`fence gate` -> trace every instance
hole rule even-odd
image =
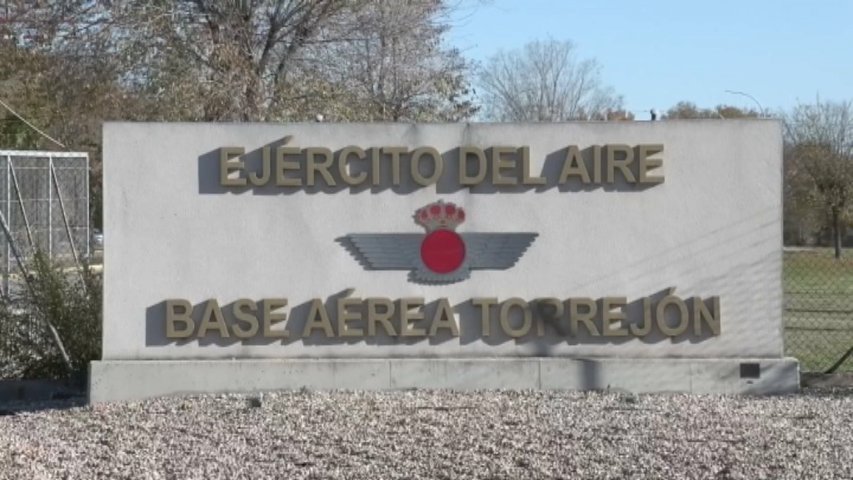
[[[74,264],[76,257],[89,255],[89,162],[87,153],[0,150],[0,208],[14,242],[14,246],[8,241],[5,234],[0,235],[0,270],[3,280],[3,293],[8,294],[15,276],[19,274],[15,261],[13,248],[17,247],[18,253],[27,261],[38,249],[61,264]]]

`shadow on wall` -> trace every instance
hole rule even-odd
[[[244,194],[249,191],[256,195],[290,195],[298,192],[334,194],[345,191],[351,194],[367,192],[377,193],[389,190],[401,195],[411,193],[422,188],[434,188],[437,194],[450,194],[466,189],[475,194],[544,192],[555,188],[562,192],[577,192],[598,190],[628,192],[642,191],[661,183],[639,183],[639,146],[632,147],[630,152],[617,152],[616,160],[623,161],[630,154],[634,160],[622,167],[613,167],[612,181],[608,181],[608,169],[604,149],[600,149],[597,156],[593,146],[580,151],[581,161],[590,181],[584,182],[578,173],[560,183],[561,173],[569,157],[569,146],[547,154],[540,172],[526,171],[521,150],[501,156],[510,163],[496,171],[493,159],[494,148],[484,149],[485,162],[481,164],[475,155],[467,155],[464,170],[460,172],[460,147],[440,153],[443,166],[442,174],[428,186],[419,185],[413,177],[412,154],[399,154],[399,169],[394,169],[389,154],[382,154],[374,147],[366,149],[364,160],[347,153],[349,168],[341,172],[338,163],[344,148],[332,153],[332,158],[312,153],[310,159],[305,149],[285,158],[299,167],[285,173],[284,177],[290,181],[298,181],[301,186],[276,186],[275,166],[276,148],[288,145],[289,137],[285,138],[238,156],[244,171],[241,177],[253,176],[259,186],[247,181],[247,186],[222,186],[220,179],[221,149],[212,150],[198,157],[198,182],[200,194]],[[417,163],[416,171],[423,178],[432,179],[436,173],[436,163],[424,154]],[[459,179],[462,173],[471,178],[484,178],[475,185],[463,185]],[[538,184],[521,185],[524,177],[539,177]],[[344,178],[344,172],[348,177],[364,179],[358,185],[349,185]],[[372,159],[375,154],[380,158],[378,171],[374,171]],[[495,180],[508,179],[518,185],[495,184]],[[664,170],[649,170],[649,176],[662,176]],[[576,169],[581,164],[574,160],[572,164]],[[317,168],[306,168],[310,165],[323,165]]]

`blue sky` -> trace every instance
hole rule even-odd
[[[457,0],[459,6],[453,15],[449,43],[461,49],[468,58],[481,61],[497,51],[517,48],[534,39],[572,40],[582,58],[596,58],[601,63],[603,80],[625,97],[626,108],[640,116],[650,108],[665,110],[680,100],[689,100],[704,108],[724,104],[747,107],[756,105],[749,98],[723,92],[728,89],[750,93],[767,111],[790,108],[800,102],[813,102],[818,93],[823,100],[853,99],[853,0],[490,0]]]

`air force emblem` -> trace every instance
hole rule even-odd
[[[409,280],[418,283],[444,284],[457,282],[469,278],[471,270],[482,269],[506,270],[513,266],[537,237],[538,233],[457,233],[456,228],[464,222],[466,215],[464,210],[452,203],[438,201],[416,211],[414,221],[426,229],[426,234],[406,233],[348,234],[341,241],[367,270],[410,270]]]

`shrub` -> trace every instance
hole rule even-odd
[[[80,268],[65,268],[38,251],[29,263],[29,279],[19,278],[11,283],[10,294],[0,302],[0,378],[43,378],[66,379],[84,376],[89,362],[101,358],[101,309],[102,289],[100,277],[86,263]],[[68,356],[67,362],[60,349],[56,337],[60,340]]]

